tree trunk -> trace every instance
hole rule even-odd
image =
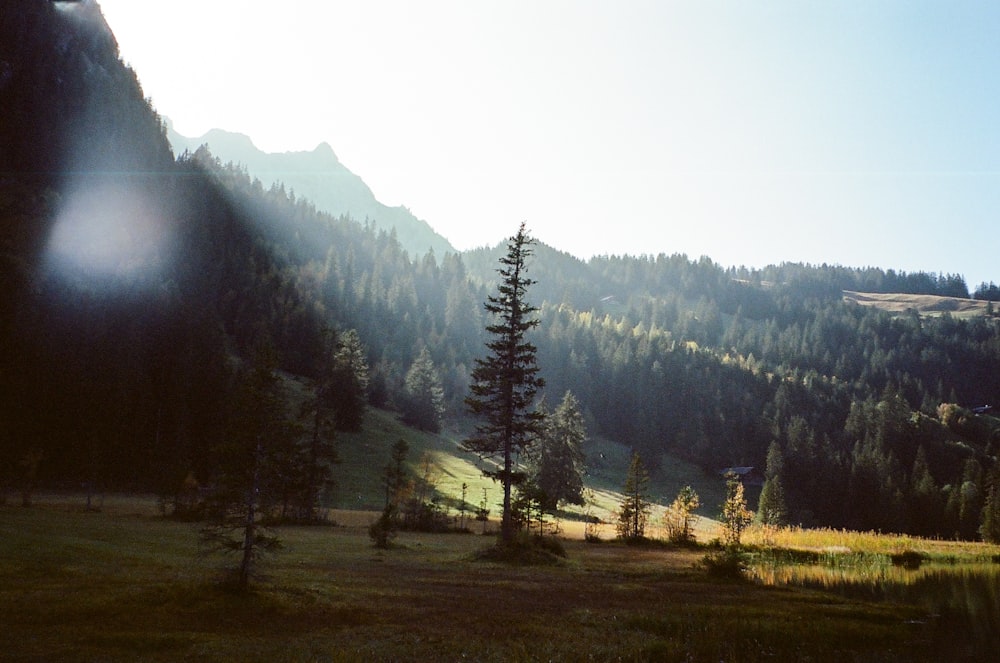
[[[634,495],[633,498],[633,520],[632,531],[633,537],[638,537],[639,527],[639,510],[638,501]]]
[[[242,557],[239,574],[238,584],[240,589],[244,590],[248,587],[252,564],[253,554],[253,548],[255,544],[255,507],[253,493],[252,489],[247,501],[247,508],[244,529],[244,537],[242,549]]]
[[[239,589],[244,590],[249,586],[249,582],[256,543],[255,521],[256,513],[256,498],[259,487],[259,468],[261,449],[261,445],[258,440],[257,448],[255,453],[251,486],[247,496],[242,553],[238,582]]]
[[[503,508],[501,526],[501,540],[502,544],[507,545],[513,543],[514,537],[513,525],[511,517],[511,494],[512,472],[512,460],[511,445],[509,439],[505,442],[504,453],[504,466],[503,483],[504,491]]]
[[[319,499],[318,475],[320,432],[322,424],[321,403],[317,397],[310,448],[309,466],[304,507],[306,511],[306,516],[311,522],[317,514]]]

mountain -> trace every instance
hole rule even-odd
[[[431,250],[438,256],[457,252],[446,239],[435,232],[427,222],[416,217],[404,206],[390,207],[378,201],[363,180],[341,163],[330,146],[324,142],[311,151],[267,153],[256,147],[248,136],[215,128],[198,138],[185,137],[176,132],[168,120],[167,135],[176,155],[187,151],[194,152],[200,145],[207,145],[215,156],[223,161],[243,165],[252,176],[261,180],[265,187],[282,185],[297,197],[309,200],[320,210],[335,216],[347,216],[360,221],[370,220],[379,228],[395,231],[397,238],[404,248],[414,256],[421,256]]]

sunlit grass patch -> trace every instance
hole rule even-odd
[[[925,539],[899,534],[842,530],[826,528],[808,529],[795,527],[777,528],[765,528],[757,526],[749,529],[744,536],[744,543],[750,547],[794,549],[825,552],[831,555],[855,553],[877,554],[887,556],[900,554],[910,551],[922,554],[932,560],[964,559],[968,561],[987,561],[1000,554],[1000,546],[977,542]]]

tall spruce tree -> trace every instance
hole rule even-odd
[[[509,240],[507,254],[499,260],[497,294],[488,296],[485,308],[494,321],[485,328],[490,337],[486,344],[489,353],[485,359],[477,358],[472,374],[471,394],[465,401],[471,413],[483,420],[476,428],[474,435],[463,441],[463,447],[482,456],[499,460],[498,470],[484,472],[502,483],[504,492],[501,526],[501,543],[505,545],[513,541],[516,531],[511,512],[511,487],[525,478],[522,472],[515,471],[519,454],[531,446],[541,431],[543,414],[532,407],[535,395],[544,382],[537,374],[536,347],[527,340],[527,333],[540,322],[533,314],[538,311],[525,300],[528,287],[535,282],[525,276],[527,259],[532,253],[533,241],[522,222],[516,235]]]
[[[765,481],[760,494],[758,502],[757,518],[759,522],[765,525],[780,526],[787,524],[788,512],[782,478],[784,463],[780,445],[777,441],[772,441],[768,448],[766,462]]]
[[[334,383],[334,349],[336,345],[336,334],[331,330],[326,330],[323,335],[324,346],[317,368],[317,376],[312,385],[312,392],[304,401],[300,410],[300,418],[308,434],[302,458],[303,468],[302,485],[298,500],[296,518],[311,521],[319,520],[320,505],[323,495],[334,484],[332,465],[340,462],[335,445],[336,416],[334,412],[334,392],[337,387]]]
[[[215,450],[217,471],[216,488],[211,500],[210,512],[212,516],[202,531],[202,541],[209,549],[234,553],[240,558],[235,574],[236,586],[241,590],[247,588],[260,555],[280,548],[280,541],[261,526],[260,519],[277,502],[281,484],[286,479],[289,453],[300,433],[287,415],[285,402],[276,368],[273,347],[267,339],[258,343],[252,365],[240,375],[233,394],[224,439]]]
[[[991,543],[1000,543],[1000,461],[997,461],[987,477],[986,484],[986,497],[981,516],[980,533],[984,541]]]
[[[530,482],[538,489],[539,505],[543,511],[554,512],[561,503],[584,505],[583,488],[584,455],[581,447],[586,439],[585,423],[576,398],[571,391],[567,391],[562,401],[552,414],[546,413],[544,431],[532,453]]]
[[[357,431],[361,430],[366,408],[369,379],[369,372],[364,349],[357,331],[349,328],[341,337],[337,349],[334,354],[331,380],[335,385],[330,394],[330,398],[335,418],[336,430]]]
[[[439,375],[428,350],[425,346],[411,365],[405,377],[403,395],[400,405],[405,422],[420,429],[435,433],[440,431],[441,418],[444,412],[444,393]]]

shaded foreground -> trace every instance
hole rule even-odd
[[[395,549],[377,552],[371,545],[364,525],[280,530],[287,549],[266,564],[253,592],[247,596],[226,591],[219,583],[223,560],[197,555],[197,526],[157,519],[151,501],[107,501],[101,513],[85,513],[80,504],[51,500],[31,509],[0,505],[0,650],[4,661],[377,661],[381,660],[714,661],[802,660],[821,661],[961,660],[961,634],[947,633],[919,607],[852,601],[819,591],[774,588],[713,580],[696,566],[704,552],[566,541],[569,560],[559,567],[515,567],[472,561],[473,552],[493,542],[481,536],[400,534]]]

